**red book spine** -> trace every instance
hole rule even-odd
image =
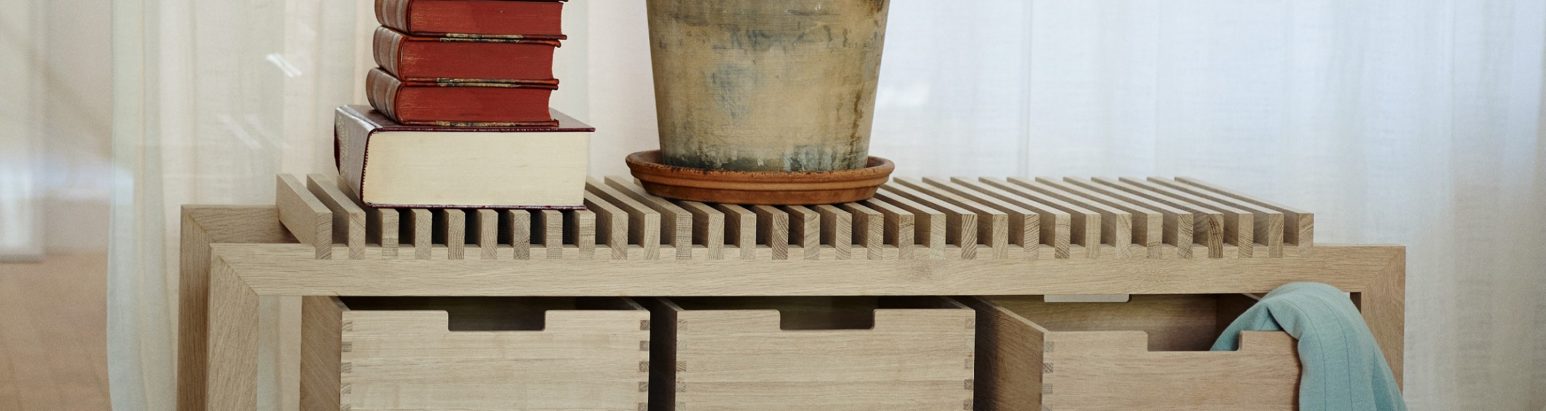
[[[377,28],[373,40],[374,56],[379,66],[400,79],[407,81],[470,82],[554,83],[552,69],[555,49],[561,44],[556,40],[516,39],[484,39],[412,36],[385,27]]]
[[[502,37],[563,39],[562,28],[562,12],[563,0],[527,0],[521,1],[499,0],[376,0],[377,19],[382,25],[416,35],[450,35],[458,37]]]
[[[367,98],[375,109],[402,124],[480,127],[495,126],[550,126],[557,125],[548,108],[550,96],[557,84],[404,82],[379,69],[374,69],[367,75]]]

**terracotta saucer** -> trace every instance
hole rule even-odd
[[[660,197],[707,202],[760,205],[805,205],[832,204],[859,201],[871,198],[879,186],[887,182],[895,167],[890,160],[871,156],[866,168],[825,172],[754,172],[711,170],[666,165],[661,162],[659,150],[632,153],[625,160],[633,175],[642,182],[647,192]]]

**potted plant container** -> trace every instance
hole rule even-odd
[[[890,173],[891,162],[869,156],[868,150],[888,6],[887,0],[648,0],[648,14],[661,150],[630,155],[629,164],[644,185],[657,195],[707,201],[773,204],[811,204],[861,200],[869,197]]]

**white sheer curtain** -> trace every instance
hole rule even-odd
[[[1414,409],[1541,409],[1546,403],[1546,340],[1546,253],[1536,251],[1546,240],[1540,205],[1546,204],[1546,138],[1543,132],[1543,60],[1546,56],[1546,5],[1538,1],[1135,0],[926,2],[893,1],[872,152],[897,160],[902,175],[1191,175],[1315,210],[1322,242],[1402,243],[1409,247],[1406,393]],[[249,1],[121,0],[115,2],[115,150],[120,173],[115,197],[110,332],[114,404],[119,410],[168,409],[171,403],[176,208],[183,203],[270,203],[273,173],[329,170],[329,109],[358,99],[358,77],[369,65],[360,34],[374,25],[366,1],[253,0]],[[559,53],[560,90],[554,105],[597,126],[593,173],[623,174],[622,155],[656,145],[643,1],[574,2],[567,8],[570,39]]]

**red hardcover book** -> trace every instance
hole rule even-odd
[[[444,35],[484,37],[507,37],[563,39],[561,24],[562,0],[376,0],[376,16],[381,25],[417,35]]]
[[[467,126],[557,126],[548,109],[551,92],[557,88],[557,82],[492,83],[440,82],[419,82],[399,80],[381,69],[374,69],[367,75],[367,98],[373,107],[399,123],[414,125]]]
[[[409,81],[472,82],[516,82],[509,79],[536,79],[546,81],[552,80],[554,51],[560,44],[557,40],[432,37],[412,36],[381,26],[374,34],[374,54],[376,63],[390,74],[400,79]]]

